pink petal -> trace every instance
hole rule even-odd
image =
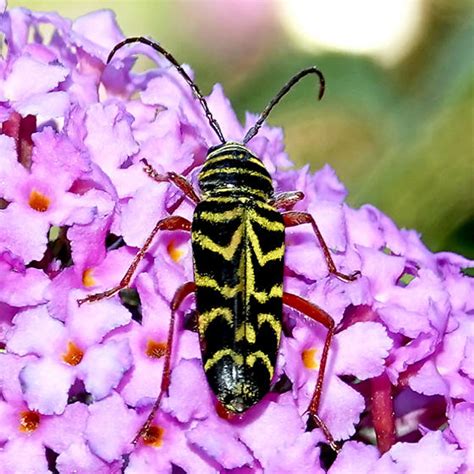
[[[364,247],[380,249],[385,245],[383,234],[380,230],[378,219],[379,215],[379,211],[371,205],[365,205],[358,209],[353,209],[347,206],[344,209],[347,226],[348,235],[350,242],[357,244]]]
[[[84,441],[71,444],[66,450],[61,452],[56,461],[56,467],[61,474],[88,474],[92,473],[97,474],[110,474],[111,470],[110,466],[94,455]]]
[[[69,295],[69,315],[67,323],[71,332],[76,335],[77,340],[85,346],[89,346],[101,342],[104,336],[114,329],[128,324],[131,318],[130,312],[116,300],[104,300],[96,302],[84,304],[79,308],[76,300],[84,296],[83,292],[72,291]]]
[[[344,474],[352,472],[359,474],[370,474],[373,472],[372,467],[379,458],[379,454],[375,446],[369,446],[360,442],[350,441],[344,444],[334,463],[328,471],[328,474]]]
[[[372,294],[374,299],[379,302],[385,303],[390,296],[392,290],[399,278],[403,273],[405,266],[405,258],[388,255],[379,250],[376,250],[363,247],[357,247],[362,260],[362,267],[360,270],[363,276],[369,279]]]
[[[448,444],[444,439],[440,430],[427,433],[418,443],[404,443],[400,442],[394,445],[389,452],[391,457],[404,472],[408,474],[415,474],[423,472],[428,472],[431,474],[439,474],[456,473],[463,461],[463,453],[454,445]]]
[[[20,307],[25,306],[34,306],[45,302],[45,291],[50,281],[43,271],[33,268],[26,268],[21,273],[11,268],[5,268],[8,266],[0,261],[0,268],[4,267],[5,271],[2,271],[2,284],[0,287],[0,301],[4,302],[12,306]]]
[[[449,391],[449,386],[437,369],[437,368],[433,360],[427,360],[414,376],[410,377],[408,382],[411,389],[419,393],[427,395],[447,395]]]
[[[297,437],[292,444],[288,448],[282,449],[274,454],[270,459],[268,465],[265,470],[265,473],[272,474],[292,474],[296,472],[301,473],[309,472],[317,474],[322,474],[325,472],[320,466],[320,459],[319,461],[320,450],[316,447],[317,439],[314,432],[306,432]]]
[[[122,234],[127,244],[136,247],[141,247],[159,220],[166,216],[164,197],[167,191],[166,183],[160,184],[150,181],[147,185],[139,189],[137,193],[122,208],[122,217],[121,222]],[[155,240],[159,239],[158,235]]]
[[[13,64],[12,69],[5,82],[4,87],[5,97],[11,101],[15,101],[31,97],[36,94],[50,91],[54,88],[67,77],[68,73],[67,69],[62,66],[45,64],[31,57],[23,56],[17,59]]]
[[[48,464],[46,459],[45,448],[38,442],[18,438],[8,442],[0,451],[0,466],[2,466],[2,474],[17,474],[21,473],[44,474],[49,474]]]
[[[139,428],[139,421],[135,411],[128,409],[118,394],[114,393],[112,395],[100,401],[93,404],[89,407],[90,415],[87,424],[86,435],[91,451],[105,461],[110,462],[120,459],[122,455],[130,450],[131,446],[131,442],[135,436]]]
[[[62,91],[57,91],[33,95],[25,99],[16,102],[15,107],[18,112],[24,116],[29,115],[37,115],[46,121],[67,116],[70,105],[70,100],[68,94]]]
[[[74,374],[70,367],[50,359],[43,358],[29,363],[23,369],[20,374],[20,378],[25,398],[30,409],[39,411],[40,413],[48,415],[53,414],[63,414],[68,400],[69,389],[74,381]]]
[[[8,342],[8,346],[9,350],[20,355],[33,354],[38,355],[57,355],[57,352],[63,348],[67,336],[67,332],[62,323],[50,317],[47,310],[46,306],[42,305],[19,313],[13,318],[13,325]]]
[[[336,203],[342,203],[346,197],[348,193],[343,183],[339,179],[334,169],[326,163],[320,170],[316,171],[313,177],[312,182],[316,191],[316,196],[319,200],[330,201]]]
[[[208,385],[202,369],[202,364],[195,360],[183,360],[173,369],[169,391],[169,396],[163,405],[165,410],[175,416],[179,422],[186,423],[194,419],[199,419],[206,418],[214,409]]]
[[[108,54],[114,45],[123,39],[123,35],[120,30],[117,24],[115,14],[112,10],[98,10],[77,18],[72,25],[72,32],[75,33],[75,41],[77,45],[81,47],[86,51],[105,61]]]
[[[340,380],[336,375],[326,380],[323,389],[319,413],[321,417],[327,425],[331,433],[336,440],[346,439],[355,433],[355,426],[358,422],[361,414],[365,407],[364,398],[355,390],[345,383]],[[312,390],[310,393],[306,392],[309,401],[312,394]]]
[[[260,462],[264,468],[269,465],[275,453],[280,450],[290,449],[289,448],[297,437],[304,433],[303,422],[295,406],[289,405],[283,405],[270,402],[264,411],[255,422],[244,425],[241,427],[239,436],[240,440],[246,444],[253,454]]]
[[[189,442],[203,451],[209,457],[217,462],[225,469],[234,469],[249,464],[253,461],[253,457],[245,445],[240,442],[236,433],[231,426],[214,415],[199,423],[185,434]]]
[[[87,420],[89,413],[88,408],[85,404],[79,403],[75,403],[67,405],[61,416],[45,417],[42,427],[42,438],[45,444],[59,454],[64,451],[72,445],[81,442],[83,438]]]
[[[132,366],[132,358],[128,342],[125,340],[118,341],[112,340],[105,343],[91,347],[87,350],[78,368],[85,385],[87,392],[91,394],[96,400],[100,400],[110,394],[111,390],[117,387],[124,374]]]
[[[383,372],[385,361],[392,346],[392,342],[385,329],[380,323],[372,322],[360,322],[351,326],[347,329],[336,335],[337,353],[335,357],[335,362],[334,371],[339,374],[349,374],[363,380],[379,375]]]
[[[131,129],[132,117],[124,110],[124,106],[119,106],[115,104],[101,105],[103,104],[94,104],[88,108],[86,122],[86,126],[88,131],[85,143],[90,151],[93,161],[102,167],[104,171],[111,173],[125,161],[130,156],[138,151],[138,147],[133,137]]]
[[[474,446],[473,442],[474,436],[474,404],[462,402],[456,405],[450,418],[449,426],[456,438],[460,447],[464,449],[466,454],[465,463],[469,470],[474,468]]]
[[[33,134],[33,139],[34,145],[32,158],[33,162],[32,170],[34,174],[45,175],[50,178],[53,174],[55,177],[54,184],[64,190],[68,190],[76,179],[84,173],[90,170],[90,164],[85,154],[75,147],[69,137],[64,134],[55,132],[51,127],[46,127],[40,132]]]
[[[20,205],[13,202],[5,209],[0,211],[0,251],[4,250],[8,250],[23,259],[26,264],[34,260],[41,260],[46,248],[48,240],[47,235],[50,226],[49,223],[41,213],[25,213]]]

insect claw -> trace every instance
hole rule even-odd
[[[347,275],[337,271],[333,273],[338,279],[344,282],[350,282],[354,281],[360,277],[362,273],[358,270],[356,271],[355,271],[349,275]]]

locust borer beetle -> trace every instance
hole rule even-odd
[[[127,38],[115,46],[108,57],[108,63],[118,50],[127,44],[139,42],[150,46],[169,60],[193,91],[220,143],[208,150],[207,157],[198,177],[200,191],[195,190],[186,178],[173,172],[160,174],[144,160],[144,171],[155,181],[173,183],[196,205],[192,222],[174,214],[158,222],[135,257],[125,275],[117,286],[104,292],[89,295],[78,303],[92,302],[111,297],[129,285],[133,275],[159,231],[183,230],[191,232],[194,269],[194,281],[185,283],[178,288],[171,303],[171,317],[160,392],[147,420],[134,440],[147,436],[152,426],[153,419],[170,384],[171,368],[170,364],[174,338],[176,315],[181,303],[190,293],[195,293],[203,367],[210,387],[224,409],[230,413],[241,414],[261,400],[269,391],[274,373],[282,328],[283,305],[287,305],[326,327],[327,331],[316,386],[308,409],[309,417],[308,426],[317,426],[322,429],[331,446],[336,447],[333,438],[318,412],[329,348],[335,331],[334,321],[324,310],[296,295],[285,292],[283,286],[285,239],[285,228],[306,224],[311,225],[317,240],[322,249],[330,274],[346,282],[353,281],[359,275],[358,271],[347,275],[338,271],[312,214],[290,210],[304,195],[298,191],[275,194],[272,179],[261,160],[250,151],[246,144],[256,135],[272,109],[299,80],[312,73],[319,78],[319,100],[323,96],[325,85],[324,75],[315,67],[304,69],[291,78],[269,103],[253,126],[249,129],[241,143],[226,141],[220,128],[198,87],[172,55],[158,44],[144,37]]]

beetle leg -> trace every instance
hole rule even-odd
[[[348,275],[345,274],[338,271],[329,251],[328,247],[313,217],[308,212],[290,211],[282,214],[285,227],[291,227],[307,223],[311,224],[322,250],[330,273],[334,275],[341,280],[347,282],[353,281],[361,275],[360,271],[356,271]]]
[[[164,174],[160,174],[149,164],[147,160],[143,158],[141,161],[143,162],[145,166],[144,169],[145,173],[157,182],[171,182],[177,187],[190,199],[195,203],[198,204],[200,201],[198,194],[194,189],[191,183],[187,179],[180,175],[174,172],[168,172]]]
[[[296,295],[284,292],[283,297],[283,304],[295,309],[315,321],[323,325],[328,329],[321,357],[317,381],[313,395],[307,411],[310,417],[308,424],[314,423],[321,428],[329,444],[333,450],[338,451],[339,449],[327,426],[321,419],[318,414],[318,410],[324,381],[324,377],[330,345],[335,332],[335,323],[331,316],[322,309],[310,302]]]
[[[181,304],[188,295],[195,292],[196,286],[194,282],[187,282],[179,287],[176,291],[170,306],[171,308],[171,315],[166,348],[164,365],[161,383],[160,392],[147,419],[131,443],[136,444],[140,437],[143,437],[146,443],[148,433],[161,402],[164,395],[168,390],[170,384],[171,368],[171,359],[174,339],[175,315]]]
[[[295,204],[304,198],[304,193],[301,191],[292,191],[288,192],[284,192],[278,193],[268,203],[277,209],[283,209],[288,210],[292,208]]]
[[[159,230],[180,230],[191,231],[191,222],[184,218],[179,216],[169,216],[159,221],[154,228],[134,258],[130,266],[118,285],[110,289],[103,292],[89,295],[82,299],[77,300],[79,306],[86,302],[92,302],[101,300],[112,296],[128,286],[136,269],[150,247],[155,236]]]

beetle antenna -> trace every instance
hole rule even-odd
[[[161,54],[170,62],[171,62],[176,69],[188,84],[191,88],[195,96],[199,101],[203,109],[211,127],[223,145],[226,141],[218,123],[213,116],[208,107],[207,103],[197,85],[193,81],[182,67],[170,53],[157,43],[145,37],[129,37],[114,46],[107,59],[107,64],[110,62],[117,51],[127,44],[134,43],[142,43],[148,45]]]
[[[275,105],[281,100],[284,95],[286,95],[296,83],[308,74],[316,74],[319,79],[319,87],[318,100],[321,100],[324,94],[325,88],[325,80],[324,76],[320,70],[314,66],[309,68],[304,69],[296,74],[287,82],[273,99],[267,105],[254,125],[247,132],[243,140],[243,144],[246,145],[257,133]]]

